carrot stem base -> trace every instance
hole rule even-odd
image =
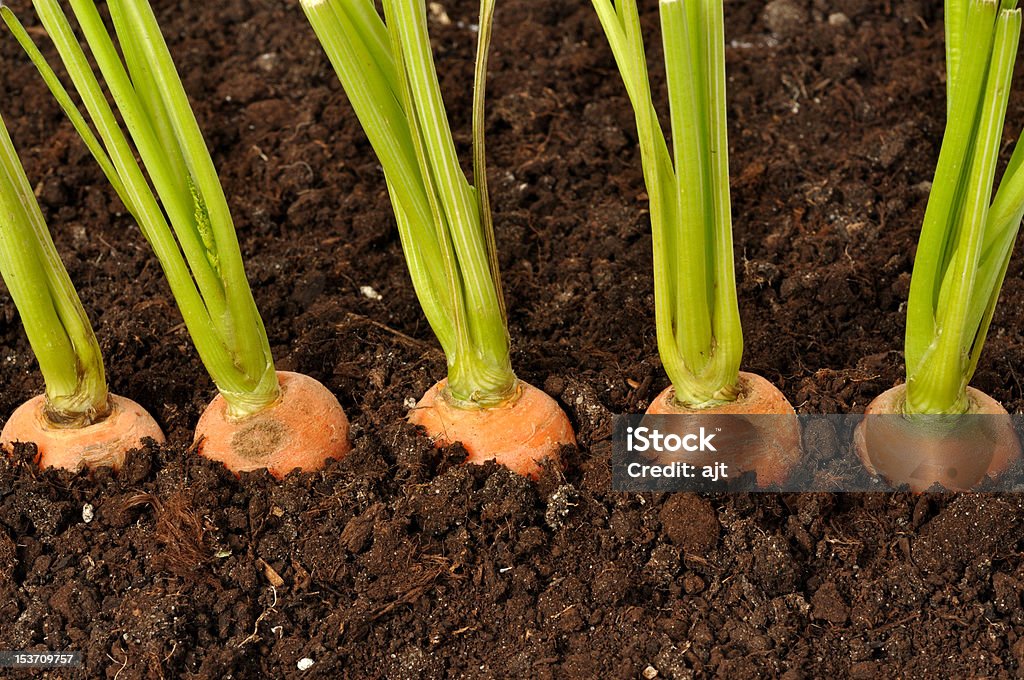
[[[656,416],[679,415],[692,416],[701,424],[708,425],[717,416],[723,416],[724,429],[735,431],[745,429],[743,444],[732,447],[741,449],[727,461],[730,470],[738,474],[756,472],[757,486],[764,487],[783,484],[799,461],[802,454],[801,428],[794,408],[779,389],[759,375],[740,371],[737,385],[739,394],[734,401],[703,408],[687,407],[676,400],[674,388],[670,386],[657,396],[646,411],[647,415]],[[758,416],[786,416],[770,418],[751,418],[741,428],[737,418],[745,415]]]

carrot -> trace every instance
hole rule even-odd
[[[645,412],[649,415],[693,416],[692,422],[680,421],[680,431],[690,432],[693,422],[714,430],[714,423],[721,423],[724,434],[719,436],[719,441],[732,439],[737,446],[719,448],[733,457],[722,461],[738,473],[756,472],[759,487],[784,483],[800,459],[801,451],[801,429],[795,410],[779,389],[761,376],[740,371],[738,381],[738,396],[732,401],[701,408],[685,406],[675,399],[675,389],[671,386],[660,393]],[[745,419],[745,423],[739,422],[744,415],[755,416]],[[737,430],[748,430],[741,434]]]
[[[485,408],[461,408],[447,394],[447,380],[442,380],[430,388],[409,414],[409,422],[422,427],[438,448],[460,442],[468,454],[466,462],[478,464],[493,460],[517,473],[536,479],[540,474],[544,460],[560,466],[559,451],[562,446],[575,445],[576,441],[570,422],[555,400],[537,388],[522,381],[518,382],[516,393],[505,402]]]
[[[968,386],[976,371],[1024,214],[1024,140],[1019,139],[997,186],[995,178],[1021,31],[1021,15],[1014,2],[946,3],[947,122],[916,250],[908,300],[904,349],[907,381],[872,400],[857,433],[857,453],[868,470],[897,485],[906,484],[921,492],[937,482],[951,489],[966,489],[1005,470],[1020,454],[1020,446],[1005,410],[988,396]]]
[[[323,46],[382,165],[407,265],[422,309],[447,358],[448,377],[429,390],[409,416],[440,446],[460,441],[468,451],[470,463],[493,459],[524,475],[537,476],[542,459],[557,458],[558,446],[575,442],[569,422],[552,398],[518,380],[511,366],[510,343],[488,194],[484,139],[484,99],[487,58],[495,1],[485,0],[481,3],[472,116],[473,186],[462,170],[445,110],[431,48],[424,2],[408,0],[383,0],[383,19],[372,3],[354,3],[343,0],[302,0],[302,7]]]
[[[158,425],[142,407],[130,400],[109,394],[104,363],[98,341],[80,299],[56,249],[32,189],[2,118],[0,118],[0,272],[17,308],[45,383],[44,393],[19,406],[0,432],[0,448],[9,451],[15,442],[36,443],[38,465],[76,470],[82,467],[120,467],[128,450],[139,447],[147,437],[161,443],[165,438]]]
[[[672,386],[658,397],[646,413],[699,415],[702,419],[718,414],[786,414],[780,433],[762,432],[751,441],[776,442],[784,451],[748,451],[734,466],[756,470],[759,484],[781,483],[800,455],[800,433],[795,413],[782,394],[761,377],[741,372],[743,340],[735,275],[728,157],[724,17],[722,0],[660,1],[659,6],[671,129],[671,148],[657,115],[648,70],[637,0],[592,0],[633,106],[650,211],[653,246],[655,321],[659,354]],[[781,426],[775,419],[751,419],[754,427]]]
[[[218,395],[203,413],[196,428],[195,445],[198,454],[221,462],[236,474],[265,468],[278,479],[297,468],[306,471],[321,469],[328,458],[341,459],[350,451],[348,420],[335,396],[315,379],[300,373],[277,371],[281,394],[275,403],[250,415],[235,419],[229,415],[226,400]]]
[[[1009,414],[995,399],[974,388],[966,388],[968,407],[966,413],[957,415],[925,414],[910,416],[905,414],[906,384],[891,388],[872,401],[855,431],[855,450],[862,463],[872,475],[879,475],[893,486],[908,485],[913,492],[924,492],[937,483],[950,491],[966,491],[982,482],[987,477],[994,479],[1004,473],[1022,454],[1021,445]]]
[[[110,411],[106,416],[87,425],[70,427],[57,424],[47,412],[47,401],[45,395],[39,395],[18,407],[0,432],[0,443],[6,451],[16,442],[33,442],[37,448],[36,461],[40,468],[56,467],[75,471],[84,466],[88,468],[110,467],[116,470],[121,467],[128,452],[141,447],[148,438],[159,444],[166,442],[162,430],[149,413],[134,401],[115,395],[109,395]]]

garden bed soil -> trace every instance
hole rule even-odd
[[[460,449],[436,451],[404,421],[407,405],[444,374],[444,359],[419,310],[404,266],[379,166],[295,0],[154,3],[233,206],[249,274],[281,369],[305,371],[334,390],[353,422],[354,453],[321,472],[274,481],[263,473],[234,477],[189,453],[191,430],[213,392],[148,247],[11,39],[0,40],[2,108],[65,260],[97,327],[114,391],[144,404],[165,428],[171,443],[134,454],[120,473],[88,476],[32,469],[29,446],[0,463],[0,649],[82,650],[85,667],[50,677],[160,678],[380,678],[1019,677],[1024,665],[1022,499],[1017,496],[611,494],[610,414],[641,410],[668,383],[657,359],[652,313],[651,244],[631,109],[589,2],[500,1],[489,84],[489,172],[517,371],[561,401],[578,430],[580,447],[536,485],[494,466],[460,467]],[[921,0],[727,1],[730,140],[737,268],[746,342],[744,366],[773,380],[803,413],[859,413],[873,396],[901,381],[903,320],[913,253],[944,124],[943,34],[938,4]],[[432,2],[431,30],[460,151],[467,151],[475,2]],[[1013,261],[975,384],[1020,413],[1024,282],[1020,256]],[[39,392],[42,384],[12,305],[0,298],[0,414]],[[1024,87],[1014,87],[1006,143],[1024,126]],[[665,95],[659,50],[650,50],[656,94]],[[650,45],[658,42],[655,2],[644,11]],[[14,7],[34,25],[24,0]]]

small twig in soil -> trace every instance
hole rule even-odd
[[[348,320],[375,327],[397,338],[407,344],[426,351],[429,353],[441,353],[441,350],[430,343],[413,338],[404,333],[377,321],[359,314],[349,312],[346,316]],[[345,324],[337,324],[335,329],[342,330],[346,328]]]
[[[558,613],[552,616],[552,620],[556,620],[576,607],[576,605],[574,604],[568,606],[564,609]]]
[[[914,613],[895,621],[883,625],[870,631],[871,634],[882,634],[890,629],[907,623],[920,617],[920,612],[914,612]]]

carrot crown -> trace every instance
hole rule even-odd
[[[28,54],[154,250],[200,356],[235,418],[245,416],[276,401],[279,390],[268,340],[246,277],[231,214],[209,153],[152,10],[147,0],[109,0],[107,6],[114,25],[117,45],[107,29],[93,0],[71,0],[72,9],[123,121],[123,128],[107,101],[103,89],[57,0],[32,1],[83,103],[95,133],[10,8],[0,8],[5,23]]]
[[[0,118],[0,272],[18,310],[45,382],[46,414],[54,424],[72,427],[83,427],[106,417],[110,412],[103,360],[97,340],[79,297],[53,243],[37,201],[2,118]]]
[[[735,399],[743,344],[737,298],[733,257],[725,93],[724,20],[721,0],[661,0],[660,12],[667,78],[673,148],[669,149],[653,103],[636,0],[593,0],[634,110],[645,180],[650,201],[655,289],[655,317],[659,352],[679,402],[693,407],[710,406]]]
[[[449,396],[469,407],[484,407],[506,400],[515,390],[517,380],[511,368],[508,333],[487,190],[484,145],[484,102],[486,63],[495,0],[484,0],[481,5],[473,106],[473,174],[475,186],[470,184],[460,167],[440,91],[428,33],[425,4],[420,0],[383,0],[383,19],[369,0],[302,0],[303,9],[335,70],[359,120],[382,165],[408,268],[423,311],[447,356]]]
[[[908,303],[905,348],[907,391],[906,412],[912,414],[958,414],[968,410],[966,388],[976,369],[1024,212],[1024,144],[1018,142],[993,199],[992,194],[1011,81],[1021,30],[1021,16],[1014,0],[946,0],[947,122],[915,257]]]

